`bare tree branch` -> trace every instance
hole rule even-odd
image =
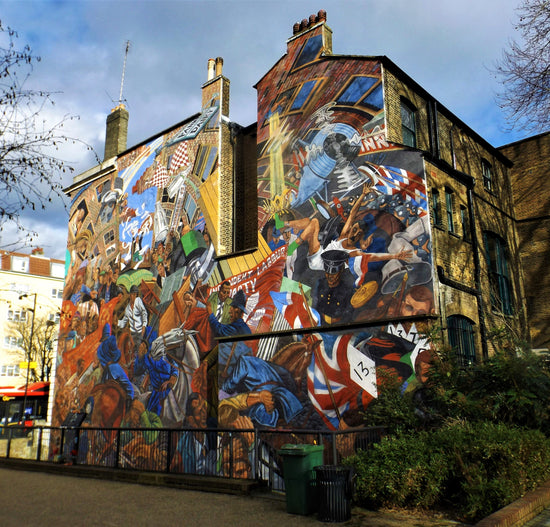
[[[521,34],[521,41],[511,40],[500,61],[496,63],[494,71],[501,81],[502,89],[497,95],[497,103],[506,112],[509,127],[534,132],[543,132],[549,128],[550,100],[550,0],[524,0],[518,9],[518,22],[515,29]]]
[[[33,55],[29,46],[25,45],[21,50],[16,47],[18,35],[13,29],[3,27],[0,21],[0,39],[5,42],[4,47],[0,46],[0,232],[8,222],[15,223],[23,239],[30,240],[37,234],[25,228],[21,221],[22,212],[27,209],[34,210],[44,209],[57,197],[62,198],[62,175],[74,169],[57,157],[60,148],[63,144],[81,142],[65,135],[63,131],[64,125],[77,117],[65,116],[53,124],[47,122],[45,117],[49,108],[55,106],[51,92],[27,88],[28,80],[33,70],[33,64],[40,61],[40,57]]]

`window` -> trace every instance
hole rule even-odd
[[[290,111],[298,110],[302,108],[305,104],[316,85],[318,81],[316,80],[312,80],[303,84],[301,88],[295,98],[291,106]]]
[[[28,272],[29,268],[29,258],[27,257],[20,257],[12,256],[12,270],[15,271],[24,272]]]
[[[115,234],[114,230],[111,230],[104,234],[104,243],[105,245],[109,245],[111,243],[115,240]]]
[[[456,350],[459,365],[464,366],[469,366],[475,363],[476,359],[475,355],[474,334],[473,324],[471,320],[461,315],[452,315],[447,318],[447,327],[449,342],[452,347]]]
[[[63,297],[63,290],[61,289],[52,288],[51,297],[55,299],[62,299]]]
[[[21,343],[21,340],[14,336],[8,336],[4,338],[4,346],[7,348],[11,349],[15,349],[19,347]]]
[[[217,157],[218,151],[217,147],[201,145],[198,150],[193,171],[198,177],[205,181],[214,170],[217,164]]]
[[[439,191],[436,189],[432,189],[431,196],[431,205],[433,220],[435,226],[441,226],[442,222],[440,206],[439,197]]]
[[[51,276],[53,277],[60,278],[64,278],[65,276],[65,265],[60,263],[51,263]]]
[[[489,281],[491,301],[492,306],[506,315],[510,315],[513,313],[512,296],[512,287],[509,273],[508,252],[505,241],[497,235],[490,232],[484,232],[484,238],[489,276]]]
[[[446,188],[445,191],[446,213],[447,215],[447,228],[449,232],[453,233],[455,232],[454,219],[454,202],[453,204],[454,199],[452,190]]]
[[[323,43],[321,35],[315,35],[308,39],[304,45],[295,63],[293,68],[298,68],[315,60],[319,54],[322,48]]]
[[[15,310],[9,309],[8,312],[8,321],[17,322],[26,322],[27,318],[27,312],[24,310]]]
[[[483,159],[481,165],[482,170],[483,184],[485,189],[489,191],[493,191],[492,170],[491,164],[487,160]]]
[[[470,241],[470,225],[468,211],[465,206],[461,205],[460,208],[460,218],[462,229],[462,236],[464,241]]]
[[[416,132],[415,111],[413,107],[408,103],[402,99],[401,104],[401,116],[402,128],[403,144],[411,147],[416,148],[417,145],[416,140]]]
[[[54,313],[50,313],[48,316],[48,320],[57,324],[58,323],[60,322],[60,313],[58,312]]]
[[[2,365],[0,369],[0,376],[17,376],[20,374],[20,370],[19,365]]]

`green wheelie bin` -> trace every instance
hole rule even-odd
[[[317,496],[315,467],[323,464],[323,455],[324,447],[321,445],[313,445],[305,444],[299,445],[291,444],[287,444],[282,446],[278,452],[283,461],[283,476],[285,485],[286,497],[286,504],[287,512],[294,514],[308,515],[317,511]]]

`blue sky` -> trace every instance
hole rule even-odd
[[[403,0],[381,1],[361,0],[277,1],[140,0],[0,1],[1,23],[18,31],[20,45],[28,43],[41,60],[36,66],[30,80],[32,86],[54,93],[56,104],[47,117],[52,120],[67,115],[79,116],[65,126],[67,135],[81,139],[92,146],[103,156],[106,117],[119,99],[125,44],[130,39],[131,46],[127,61],[123,95],[130,113],[128,146],[134,145],[201,110],[201,86],[206,80],[208,59],[220,56],[224,59],[223,73],[231,82],[230,119],[246,126],[256,121],[256,93],[253,86],[286,51],[286,40],[291,37],[293,24],[323,9],[327,12],[327,22],[333,31],[333,50],[335,54],[386,55],[450,110],[493,145],[499,146],[524,138],[525,133],[507,132],[502,112],[495,103],[495,92],[501,87],[490,71],[510,38],[517,38],[513,25],[518,0]],[[45,212],[23,219],[40,234],[36,243],[43,247],[47,256],[64,258],[68,216],[59,201]],[[61,155],[79,173],[94,165],[94,157],[79,144],[64,149]],[[7,229],[0,239],[0,246],[13,241],[15,235]],[[71,185],[72,176],[65,176],[63,186]]]

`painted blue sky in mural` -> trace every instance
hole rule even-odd
[[[132,146],[202,110],[200,88],[207,78],[207,59],[221,56],[224,60],[223,72],[231,81],[230,118],[244,126],[256,121],[256,91],[253,87],[286,50],[286,40],[291,37],[293,24],[322,9],[327,11],[327,22],[333,31],[333,52],[337,54],[366,55],[386,55],[459,117],[496,147],[523,138],[521,134],[504,132],[502,113],[494,101],[494,93],[499,87],[489,70],[510,37],[516,37],[513,27],[515,0],[467,0],[456,2],[438,0],[378,2],[348,0],[298,1],[245,0],[97,1],[0,0],[3,25],[18,30],[21,45],[29,43],[34,53],[41,56],[27,85],[53,92],[56,104],[45,117],[53,123],[66,115],[78,115],[80,119],[67,124],[66,133],[91,144],[102,158],[106,116],[118,101],[126,40],[131,41],[122,96],[130,113],[128,146]],[[43,214],[35,213],[25,221],[40,234],[36,240],[48,256],[63,258],[66,241],[68,214],[59,201]],[[71,145],[60,154],[80,172],[96,164],[93,156],[80,145]],[[0,244],[9,243],[16,234],[8,231],[2,233]],[[71,176],[66,174],[63,185],[71,184]]]

